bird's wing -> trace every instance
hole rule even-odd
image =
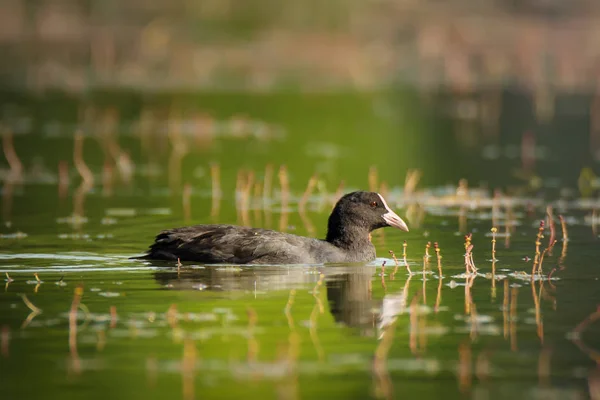
[[[247,228],[230,225],[199,225],[163,231],[158,235],[144,258],[174,260],[178,259],[208,263],[229,263],[242,264],[254,262],[268,263],[271,259],[281,262],[304,262],[307,257],[306,252],[301,245],[304,241],[311,245],[315,240],[268,230],[255,228]]]

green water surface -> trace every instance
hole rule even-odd
[[[410,233],[387,229],[372,236],[380,258],[365,266],[212,266],[189,263],[178,269],[173,263],[146,262],[128,259],[142,252],[160,229],[196,223],[245,223],[323,238],[333,192],[343,179],[346,190],[368,188],[368,167],[378,166],[378,181],[387,180],[390,202],[402,217],[410,214],[402,190],[406,168],[420,167],[424,172],[423,183],[440,184],[463,177],[460,164],[451,162],[453,154],[414,152],[428,146],[430,122],[418,109],[400,118],[392,112],[404,102],[384,95],[233,96],[221,95],[178,98],[175,103],[185,116],[197,110],[225,121],[241,114],[281,132],[281,136],[268,139],[215,134],[203,139],[185,139],[186,152],[178,169],[172,145],[154,126],[148,148],[125,122],[137,120],[144,106],[170,107],[173,100],[129,98],[118,107],[121,124],[115,130],[120,148],[128,152],[136,167],[131,183],[124,182],[116,175],[109,191],[101,178],[106,156],[93,128],[85,132],[84,158],[95,175],[93,189],[80,191],[81,179],[72,163],[73,124],[81,104],[77,99],[10,100],[18,104],[16,116],[31,116],[31,127],[15,134],[15,148],[27,172],[24,182],[4,183],[0,273],[9,275],[0,294],[0,393],[2,399],[154,399],[325,398],[354,399],[383,398],[570,399],[599,398],[600,325],[593,320],[600,299],[597,234],[586,218],[590,211],[570,201],[557,208],[567,219],[570,240],[564,243],[557,218],[557,244],[544,261],[544,277],[554,269],[553,279],[534,282],[518,274],[531,272],[536,236],[539,219],[545,216],[545,203],[513,209],[515,227],[509,240],[497,238],[496,280],[492,279],[490,210],[473,206],[464,208],[423,205],[423,222],[408,218]],[[240,169],[253,170],[256,182],[262,182],[268,164],[274,165],[273,191],[267,202],[252,196],[247,222],[236,203],[236,175]],[[465,288],[464,237],[473,231],[474,260],[481,273]],[[277,170],[284,163],[289,173],[291,193],[284,223]],[[217,163],[221,168],[219,212],[212,215],[210,163]],[[443,269],[440,277],[433,248],[426,274],[421,274],[426,242],[440,243]],[[311,175],[318,173],[320,183],[310,196],[305,214],[299,214],[297,204]],[[71,180],[65,196],[58,190],[57,164],[67,159]],[[401,257],[405,240],[413,276],[395,265],[388,250]],[[185,183],[191,188],[189,215],[182,201]],[[94,105],[102,110],[113,103],[100,95]],[[466,226],[459,224],[460,213],[467,215]],[[549,233],[546,229],[542,249],[547,246]],[[591,314],[591,323],[577,328]]]

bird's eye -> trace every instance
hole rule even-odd
[[[374,208],[378,206],[378,203],[375,201],[374,201],[370,203],[370,206]]]

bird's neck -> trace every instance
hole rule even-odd
[[[339,248],[352,251],[364,250],[366,248],[371,248],[372,244],[370,240],[370,229],[354,226],[349,229],[346,227],[340,225],[332,227],[330,223],[326,238],[326,241]]]

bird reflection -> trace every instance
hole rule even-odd
[[[330,312],[336,322],[352,328],[357,328],[362,336],[378,337],[378,339],[382,339],[387,328],[393,325],[399,315],[407,311],[407,300],[410,278],[405,282],[403,290],[398,293],[386,294],[381,300],[373,299],[372,294],[372,284],[373,276],[378,270],[371,267],[355,267],[349,272],[328,274],[326,283],[327,297],[330,307]]]
[[[327,293],[327,297],[330,307],[330,311],[336,322],[341,323],[349,327],[358,328],[363,336],[373,336],[376,328],[376,317],[373,311],[374,307],[372,299],[372,277],[375,270],[371,267],[361,267],[354,269],[352,273],[342,273],[329,276],[326,282]]]
[[[381,300],[372,299],[372,281],[377,269],[369,266],[337,267],[315,267],[325,273],[318,275],[309,272],[315,268],[264,266],[259,268],[240,266],[193,266],[182,268],[179,275],[175,269],[154,272],[154,279],[163,287],[170,290],[192,290],[230,292],[251,292],[256,297],[272,291],[302,289],[315,284],[316,276],[320,277],[319,282],[324,278],[329,311],[338,324],[357,329],[360,335],[374,337],[406,309],[407,284],[404,291],[397,294],[388,294]]]
[[[176,270],[163,270],[154,272],[154,278],[161,286],[171,290],[197,290],[233,292],[237,291],[254,292],[259,295],[268,291],[299,289],[314,283],[315,275],[307,273],[307,268],[265,266],[260,268],[232,266],[207,267],[195,266],[188,268],[182,268],[179,277]],[[373,311],[377,306],[372,299],[372,277],[376,270],[371,267],[355,267],[349,272],[344,268],[327,268],[325,283],[330,312],[336,321],[349,327],[358,328],[363,335],[374,335],[377,324],[377,316]]]
[[[175,268],[154,272],[154,279],[163,287],[173,290],[196,290],[230,292],[253,292],[256,296],[270,291],[298,289],[314,283],[318,275],[307,274],[307,268],[271,266],[251,267],[235,265],[203,266],[186,266],[182,267],[179,274]],[[151,262],[151,265],[165,268],[165,262]]]

